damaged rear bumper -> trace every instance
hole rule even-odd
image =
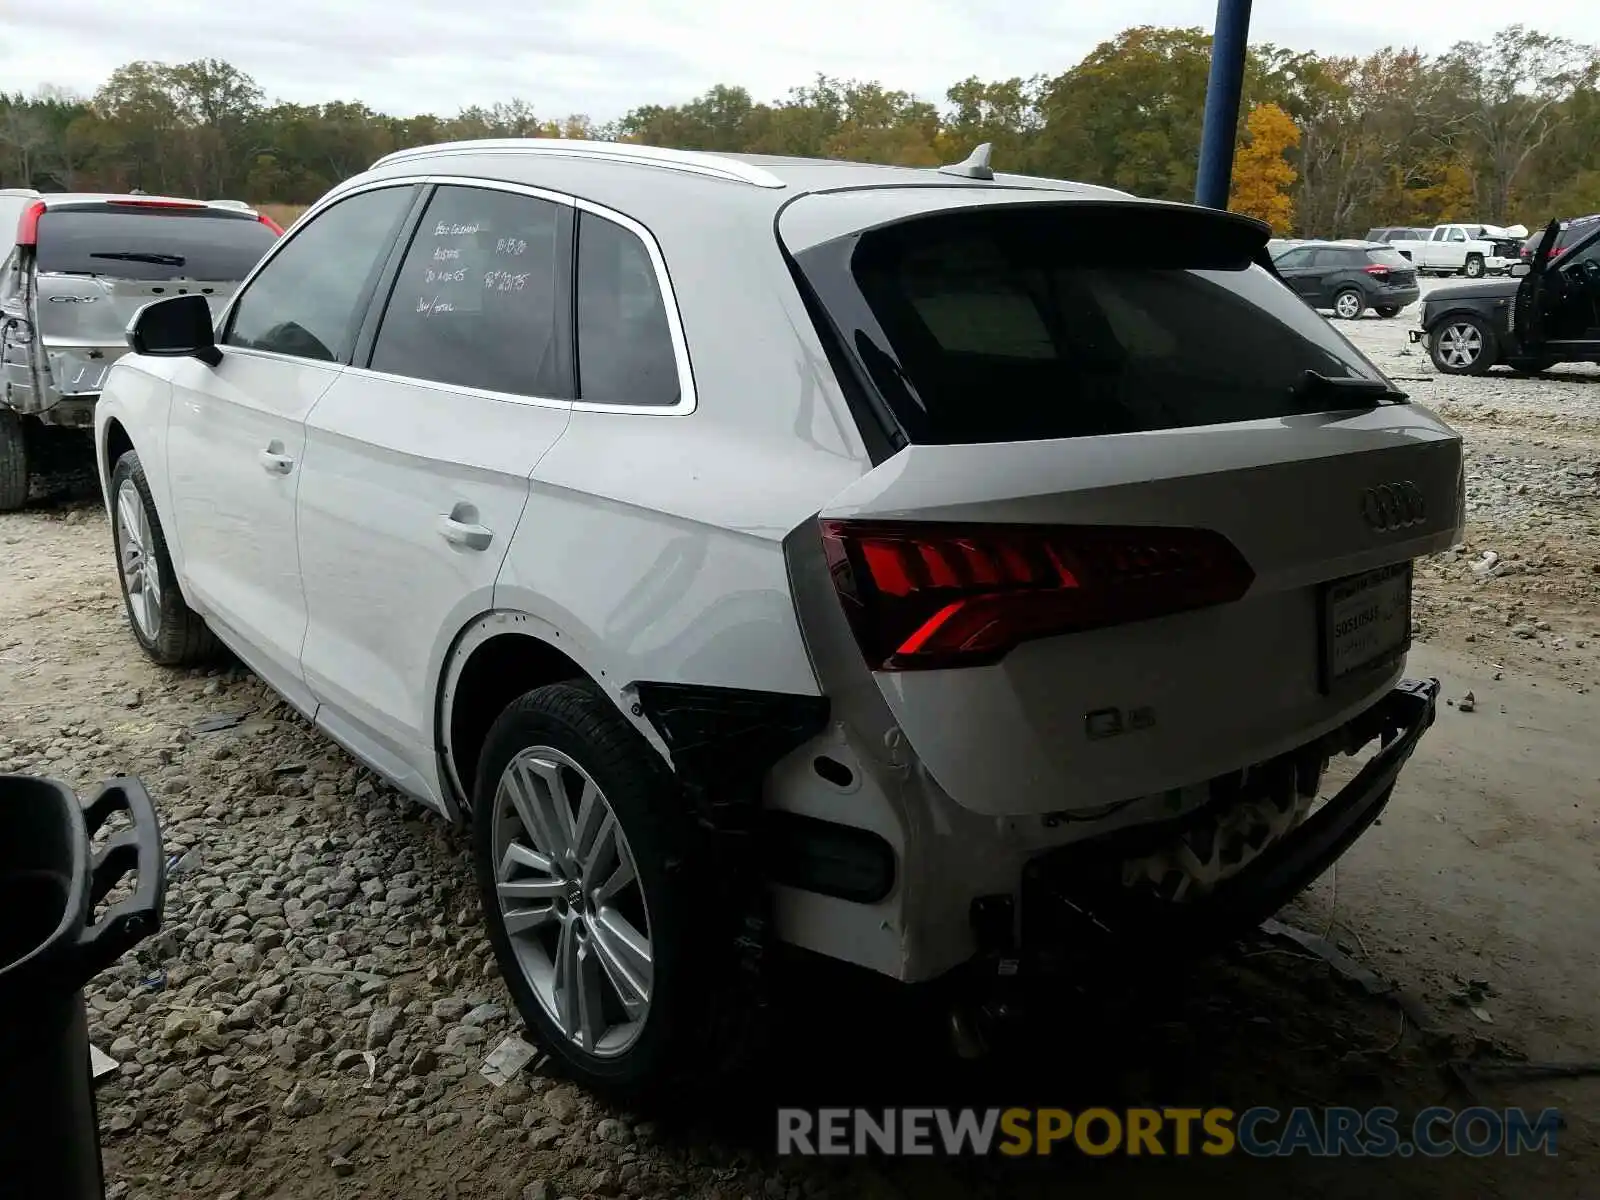
[[[1378,739],[1381,748],[1337,794],[1244,866],[1199,898],[1172,902],[1121,885],[1118,866],[1132,850],[1097,839],[1063,848],[1032,859],[1025,870],[1021,895],[1020,930],[1024,957],[1081,959],[1136,954],[1150,962],[1153,951],[1194,952],[1230,940],[1265,920],[1327,870],[1376,819],[1389,801],[1397,777],[1436,715],[1439,681],[1405,680],[1358,718],[1299,753],[1323,754],[1354,753]]]

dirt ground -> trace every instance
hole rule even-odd
[[[465,847],[442,823],[409,807],[283,709],[240,667],[171,675],[147,665],[125,629],[103,511],[81,488],[0,518],[0,770],[55,775],[83,789],[111,773],[137,773],[152,787],[174,848],[202,846],[204,865],[172,886],[167,933],[89,989],[95,1044],[120,1042],[124,1068],[101,1092],[101,1121],[112,1197],[242,1200],[362,1195],[464,1200],[604,1195],[758,1198],[1115,1195],[1454,1197],[1600,1197],[1600,1077],[1499,1079],[1496,1068],[1600,1060],[1600,471],[1600,372],[1561,371],[1544,380],[1443,380],[1403,342],[1410,314],[1352,333],[1393,376],[1465,433],[1471,454],[1470,525],[1463,550],[1419,565],[1413,674],[1442,679],[1449,702],[1408,767],[1385,817],[1282,918],[1328,939],[1397,989],[1376,997],[1294,943],[1261,938],[1150,994],[1078,997],[1034,1025],[1026,1054],[972,1068],[933,1053],[925,1029],[876,996],[828,992],[780,997],[777,1046],[755,1070],[661,1112],[621,1113],[539,1072],[496,1091],[476,1074],[483,1053],[513,1027],[476,926]],[[1050,1159],[1029,1162],[825,1164],[772,1157],[773,1105],[824,1098],[834,1103],[1355,1105],[1561,1108],[1559,1156],[1368,1160],[1358,1182],[1347,1160]],[[219,713],[244,717],[234,728],[207,734],[196,723]],[[344,907],[306,898],[341,884],[354,896]]]

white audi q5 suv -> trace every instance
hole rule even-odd
[[[699,1061],[711,1015],[778,946],[796,946],[906,983],[1088,968],[1121,945],[1190,947],[1263,918],[1323,870],[1376,817],[1434,712],[1437,683],[1405,681],[1413,560],[1458,542],[1464,509],[1461,443],[1274,277],[1257,221],[1071,183],[993,173],[984,153],[940,171],[515,139],[396,152],[332,191],[275,244],[214,323],[203,298],[179,295],[142,308],[96,409],[100,465],[133,637],[157,663],[190,664],[223,643],[332,739],[419,802],[471,825],[489,932],[522,1016],[571,1073],[589,1083],[645,1087]],[[1368,763],[1341,789],[1321,786],[1329,757],[1370,747]]]

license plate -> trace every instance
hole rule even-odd
[[[1321,676],[1325,692],[1348,675],[1393,665],[1410,647],[1412,566],[1409,561],[1336,581],[1326,586],[1322,599],[1322,651]]]

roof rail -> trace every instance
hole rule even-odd
[[[415,147],[390,153],[372,163],[372,169],[419,158],[456,154],[515,152],[604,160],[673,169],[768,188],[784,188],[785,182],[766,170],[749,163],[704,152],[686,151],[634,144],[559,138],[511,138],[461,141]]]

